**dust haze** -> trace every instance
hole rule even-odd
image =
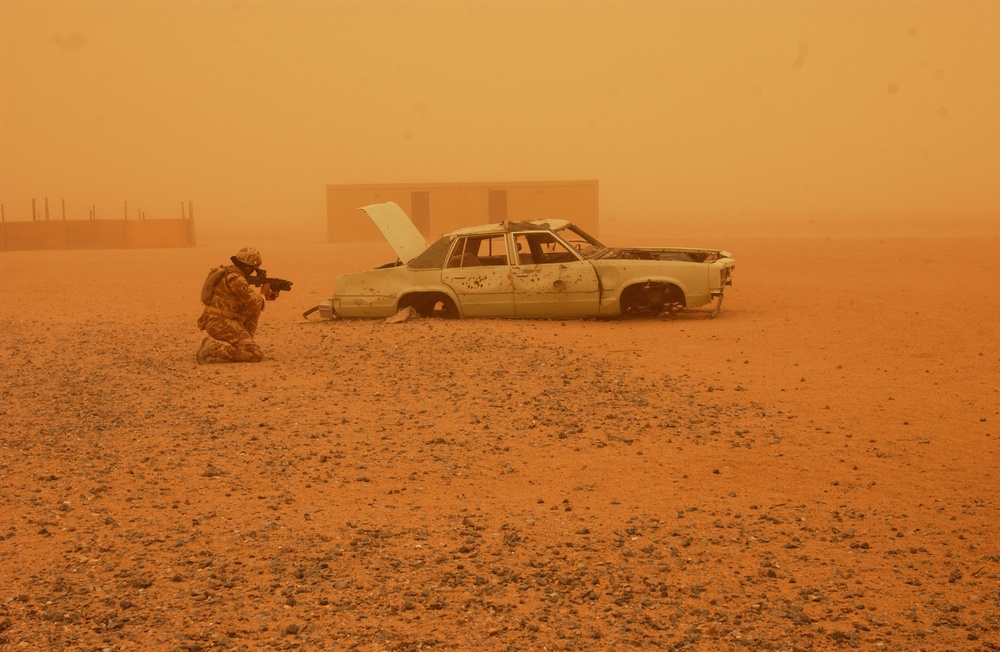
[[[194,204],[196,247],[3,250],[0,271],[9,295],[0,312],[0,650],[101,650],[314,649],[401,650],[1000,650],[1000,295],[991,285],[1000,275],[1000,194],[995,189],[1000,163],[1000,3],[994,1],[718,0],[270,0],[0,0],[0,197],[6,221],[30,220],[32,198],[71,218],[133,216],[180,218],[182,202]],[[716,247],[731,250],[738,266],[717,319],[695,312],[632,320],[307,320],[302,313],[331,296],[335,277],[395,260],[386,244],[326,241],[326,184],[560,180],[599,179],[602,241]],[[197,364],[199,293],[207,271],[248,243],[260,248],[268,272],[295,283],[262,313],[256,336],[265,360],[246,366]]]
[[[7,220],[31,219],[31,200],[65,201],[69,218],[120,216],[125,203],[149,217],[179,217],[182,202],[193,201],[201,235],[247,229],[324,233],[326,184],[599,179],[602,232],[701,230],[734,233],[922,229],[953,233],[995,228],[1000,220],[1000,196],[993,188],[1000,165],[1000,107],[999,4],[964,1],[809,2],[493,1],[110,1],[0,0],[0,200]]]

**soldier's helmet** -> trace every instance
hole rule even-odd
[[[262,258],[259,252],[254,247],[245,247],[240,249],[238,253],[230,259],[234,261],[255,269],[259,267],[262,263]]]

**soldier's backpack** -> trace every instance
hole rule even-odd
[[[201,292],[201,299],[203,304],[209,305],[215,287],[221,279],[225,276],[226,270],[226,266],[220,266],[210,270],[204,282]]]

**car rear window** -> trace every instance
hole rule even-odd
[[[439,269],[444,267],[446,257],[450,246],[451,240],[447,237],[442,237],[423,252],[408,263],[408,267],[412,269]]]

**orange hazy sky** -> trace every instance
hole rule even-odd
[[[0,197],[7,219],[30,219],[31,200],[65,203],[70,217],[85,218],[94,204],[100,218],[121,216],[124,202],[152,217],[178,217],[181,201],[192,200],[200,223],[217,226],[325,223],[325,184],[354,183],[599,179],[603,223],[625,227],[645,222],[712,221],[733,225],[896,221],[1000,224],[1000,1],[958,0],[0,0]]]

